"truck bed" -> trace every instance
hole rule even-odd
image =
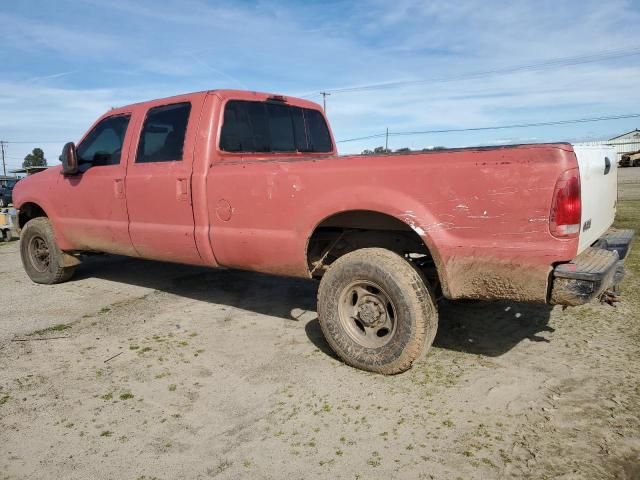
[[[257,154],[247,158],[226,158],[214,165],[203,197],[226,199],[234,210],[230,221],[223,221],[214,214],[208,218],[212,225],[210,240],[220,265],[288,275],[308,276],[307,245],[319,224],[338,212],[363,211],[378,212],[400,220],[423,240],[438,265],[444,293],[451,298],[506,298],[541,301],[547,297],[547,283],[552,264],[571,260],[577,252],[577,240],[558,240],[549,233],[549,212],[555,183],[561,172],[577,165],[571,144],[553,144],[455,149],[403,154],[330,156],[309,158],[291,157],[276,158]],[[196,179],[194,194],[199,190]]]

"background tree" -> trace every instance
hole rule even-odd
[[[379,154],[391,153],[391,149],[385,149],[384,147],[380,146],[379,147],[375,147],[375,149],[373,150],[367,149],[362,151],[362,154],[366,155]]]
[[[380,147],[376,147],[374,150],[374,154],[380,154],[391,153],[391,150],[385,148],[381,146]]]
[[[441,146],[435,146],[433,147],[422,148],[421,150],[412,150],[407,147],[399,148],[394,151],[394,153],[401,153],[399,154],[409,153],[415,151],[429,152],[432,151],[445,150],[448,148]],[[374,150],[368,149],[363,150],[361,154],[366,155],[392,153],[392,149],[386,149],[382,146],[378,146]]]
[[[39,166],[47,166],[47,161],[44,157],[44,153],[42,149],[38,148],[34,148],[31,153],[25,156],[22,166],[23,168]]]

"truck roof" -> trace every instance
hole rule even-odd
[[[243,90],[225,89],[212,89],[175,95],[173,96],[147,100],[125,105],[113,109],[108,113],[113,113],[114,111],[125,110],[149,104],[168,103],[184,100],[190,97],[211,94],[215,94],[224,100],[231,99],[262,101],[270,99],[283,99],[287,104],[322,110],[321,106],[314,102],[296,97],[273,93]]]

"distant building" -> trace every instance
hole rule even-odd
[[[611,141],[618,140],[627,140],[631,141],[640,142],[640,132],[639,128],[634,130],[610,139]]]
[[[640,129],[636,129],[629,132],[619,135],[608,140],[581,142],[577,145],[597,146],[600,145],[604,145],[615,146],[617,153],[618,162],[623,154],[640,151]]]
[[[31,175],[45,170],[50,167],[46,166],[33,166],[29,167],[13,170],[10,172],[19,175]]]

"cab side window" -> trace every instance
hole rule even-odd
[[[220,149],[229,152],[272,152],[276,153],[299,152],[323,153],[332,151],[333,147],[328,128],[322,113],[313,109],[303,108],[270,101],[264,102],[233,100],[226,103],[220,142]]]
[[[129,115],[117,115],[102,120],[85,138],[77,148],[78,161],[84,169],[95,166],[119,165],[121,158],[121,153],[124,140],[130,117]]]
[[[183,152],[185,136],[191,109],[191,103],[179,103],[150,109],[145,120],[137,152],[136,163],[179,161],[183,160]]]
[[[326,152],[332,150],[332,143],[326,123],[322,114],[318,111],[309,109],[305,109],[305,115],[308,127],[309,137],[309,142],[310,150],[316,152]]]

